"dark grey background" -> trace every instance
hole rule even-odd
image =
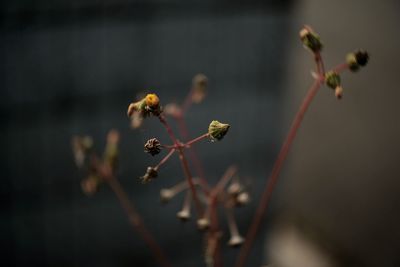
[[[155,136],[165,142],[169,140],[156,120],[149,119],[141,130],[131,131],[125,113],[128,104],[135,99],[137,93],[150,90],[158,93],[162,102],[181,101],[188,91],[192,76],[199,72],[205,73],[210,81],[208,97],[202,105],[194,106],[187,115],[191,136],[203,133],[213,118],[232,124],[231,132],[222,143],[203,143],[196,147],[204,162],[208,178],[213,184],[231,163],[237,164],[251,191],[252,196],[256,197],[279,146],[280,108],[283,76],[286,58],[287,29],[290,22],[290,1],[96,1],[81,1],[1,1],[0,77],[1,83],[1,102],[0,106],[2,151],[1,222],[2,262],[14,266],[156,266],[149,251],[131,228],[111,191],[105,187],[92,198],[85,197],[80,190],[81,174],[75,168],[70,147],[70,137],[75,134],[88,134],[93,136],[99,152],[103,149],[106,133],[111,127],[121,130],[121,161],[118,177],[143,216],[145,221],[176,266],[202,266],[202,237],[195,229],[193,221],[183,225],[174,217],[182,202],[180,197],[167,206],[159,205],[158,190],[183,179],[178,160],[174,159],[161,171],[159,180],[147,185],[141,185],[136,178],[144,173],[146,167],[158,161],[141,152],[145,139]],[[251,205],[237,212],[243,234],[254,209],[255,201]],[[253,266],[261,265],[263,234],[261,233],[251,261]],[[225,261],[229,266],[233,262],[236,251],[224,246]],[[222,242],[229,240],[226,231]]]

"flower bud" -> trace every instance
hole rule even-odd
[[[314,52],[314,53],[317,52],[321,51],[323,46],[322,42],[320,41],[320,37],[308,27],[306,25],[304,28],[300,30],[299,34],[300,38],[303,43],[304,46]]]
[[[152,93],[153,94],[147,94],[145,98],[145,102],[147,106],[153,109],[156,108],[158,108],[159,104],[159,99],[157,95]]]
[[[366,51],[360,50],[357,51],[352,53],[349,53],[346,57],[346,61],[348,65],[350,70],[354,72],[358,70],[359,70],[360,67],[366,66],[369,60],[369,55]]]
[[[246,192],[242,192],[238,194],[236,198],[236,203],[239,205],[245,205],[249,203],[250,199],[249,194]]]
[[[199,230],[204,230],[208,228],[210,224],[210,222],[208,218],[201,218],[197,220],[197,225]]]
[[[233,247],[237,247],[244,243],[244,238],[238,234],[234,235],[233,234],[228,242],[228,245]]]
[[[341,82],[341,80],[339,74],[333,71],[330,71],[325,74],[325,81],[327,86],[333,89],[334,89],[339,86],[340,86]]]
[[[143,184],[144,183],[150,182],[150,181],[158,176],[158,173],[156,169],[152,167],[148,167],[144,176],[140,177],[140,178]]]
[[[335,89],[335,95],[338,100],[340,100],[343,96],[343,88],[341,86],[337,86]]]
[[[177,213],[177,217],[183,221],[186,221],[190,219],[190,211],[186,209],[184,209],[182,210]]]
[[[215,120],[213,120],[210,124],[208,129],[208,133],[212,141],[218,140],[218,141],[222,139],[226,134],[228,131],[230,127],[230,125],[228,124],[220,123],[219,121]]]
[[[94,175],[90,175],[89,177],[81,181],[81,187],[83,192],[88,196],[92,196],[98,191],[99,183],[99,179],[98,177]]]
[[[195,103],[199,103],[205,98],[207,86],[208,86],[208,78],[203,74],[198,74],[194,76],[192,83],[192,93],[191,97],[193,102]]]
[[[161,150],[161,145],[159,141],[155,138],[152,138],[147,141],[144,146],[144,151],[147,153],[151,154],[153,156],[159,154]]]
[[[160,192],[160,197],[162,202],[165,203],[172,199],[175,195],[174,191],[170,189],[161,189]]]

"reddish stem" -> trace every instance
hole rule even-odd
[[[204,134],[187,142],[183,145],[186,147],[190,147],[193,144],[202,140],[209,137],[209,134],[207,133],[205,134]]]
[[[343,72],[345,70],[349,69],[349,67],[347,63],[343,63],[341,64],[340,64],[333,68],[332,71],[333,71],[337,73]]]
[[[283,164],[288,154],[291,145],[295,137],[307,110],[323,82],[321,79],[317,79],[309,90],[293,121],[287,137],[284,143],[274,164],[273,169],[263,192],[257,209],[252,222],[246,236],[246,240],[242,248],[239,253],[237,263],[236,261],[235,267],[243,267],[248,256],[261,222],[268,206],[271,195],[276,184],[277,178],[278,178]],[[322,66],[320,70],[322,72]]]
[[[158,117],[160,121],[164,126],[175,146],[177,146],[177,150],[179,154],[179,158],[181,162],[182,168],[186,177],[189,186],[193,197],[197,213],[198,218],[202,218],[201,217],[203,213],[202,206],[198,198],[197,193],[190,170],[188,164],[188,163],[184,154],[183,149],[178,141],[175,136],[171,128],[165,119],[162,115],[158,116]]]
[[[203,185],[203,187],[208,188],[209,186],[206,180],[205,179],[205,174],[203,166],[198,156],[194,147],[192,147],[189,151],[189,156],[191,161],[192,161],[197,174],[199,176],[200,180]],[[175,117],[176,120],[178,125],[179,131],[181,135],[184,139],[186,142],[189,138],[189,135],[187,127],[183,116],[179,116],[181,117]]]
[[[121,205],[128,217],[129,221],[132,226],[138,233],[142,238],[148,246],[154,255],[160,266],[166,267],[170,267],[172,266],[169,261],[166,257],[163,251],[144,224],[139,214],[136,210],[134,206],[130,201],[128,196],[117,179],[111,175],[105,179],[110,187],[113,191],[117,197]]]
[[[157,170],[158,170],[158,168],[166,162],[172,155],[176,150],[174,149],[175,148],[171,149],[167,155],[156,165],[157,166],[153,168]]]

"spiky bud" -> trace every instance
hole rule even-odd
[[[218,141],[222,139],[227,133],[230,127],[230,125],[228,124],[220,123],[219,121],[215,120],[213,120],[210,124],[208,129],[208,133],[212,141],[218,140]]]
[[[144,151],[147,153],[151,154],[153,156],[159,154],[161,150],[161,145],[157,138],[152,138],[148,140],[147,141],[144,146]]]

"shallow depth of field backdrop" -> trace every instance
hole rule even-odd
[[[102,150],[108,129],[117,127],[121,132],[121,155],[118,177],[143,216],[146,223],[177,266],[203,266],[202,241],[193,221],[183,224],[174,216],[182,202],[179,197],[164,207],[159,203],[158,190],[183,179],[179,161],[174,159],[161,170],[159,179],[142,186],[136,178],[144,173],[146,167],[158,160],[142,152],[143,142],[156,135],[161,140],[168,140],[163,128],[153,119],[147,120],[141,130],[130,130],[126,107],[142,91],[157,92],[163,103],[184,100],[194,73],[203,72],[209,77],[209,93],[203,104],[194,106],[187,115],[191,136],[203,133],[212,119],[229,122],[233,127],[224,140],[217,144],[202,143],[195,146],[204,163],[208,180],[214,183],[231,163],[237,164],[251,191],[253,202],[237,212],[241,233],[245,233],[255,208],[260,192],[296,109],[311,82],[312,59],[301,46],[297,31],[305,23],[311,24],[324,40],[326,62],[329,66],[342,62],[346,53],[358,48],[365,48],[371,52],[371,64],[357,75],[343,75],[344,99],[338,103],[330,90],[322,88],[304,122],[284,170],[265,224],[267,229],[280,214],[302,217],[312,227],[318,228],[350,261],[359,266],[400,266],[400,220],[399,179],[400,95],[398,73],[400,38],[398,34],[400,7],[399,1],[277,1],[193,1],[156,0],[146,1],[113,0],[3,1],[0,5],[0,106],[2,153],[0,232],[2,263],[6,266],[155,266],[149,250],[131,228],[113,193],[106,186],[92,198],[85,197],[80,190],[80,174],[75,168],[69,138],[76,133],[93,135],[97,149]],[[264,242],[271,232],[262,230],[247,266],[259,266],[267,261]],[[237,251],[226,247],[224,251],[226,267],[232,265]]]

